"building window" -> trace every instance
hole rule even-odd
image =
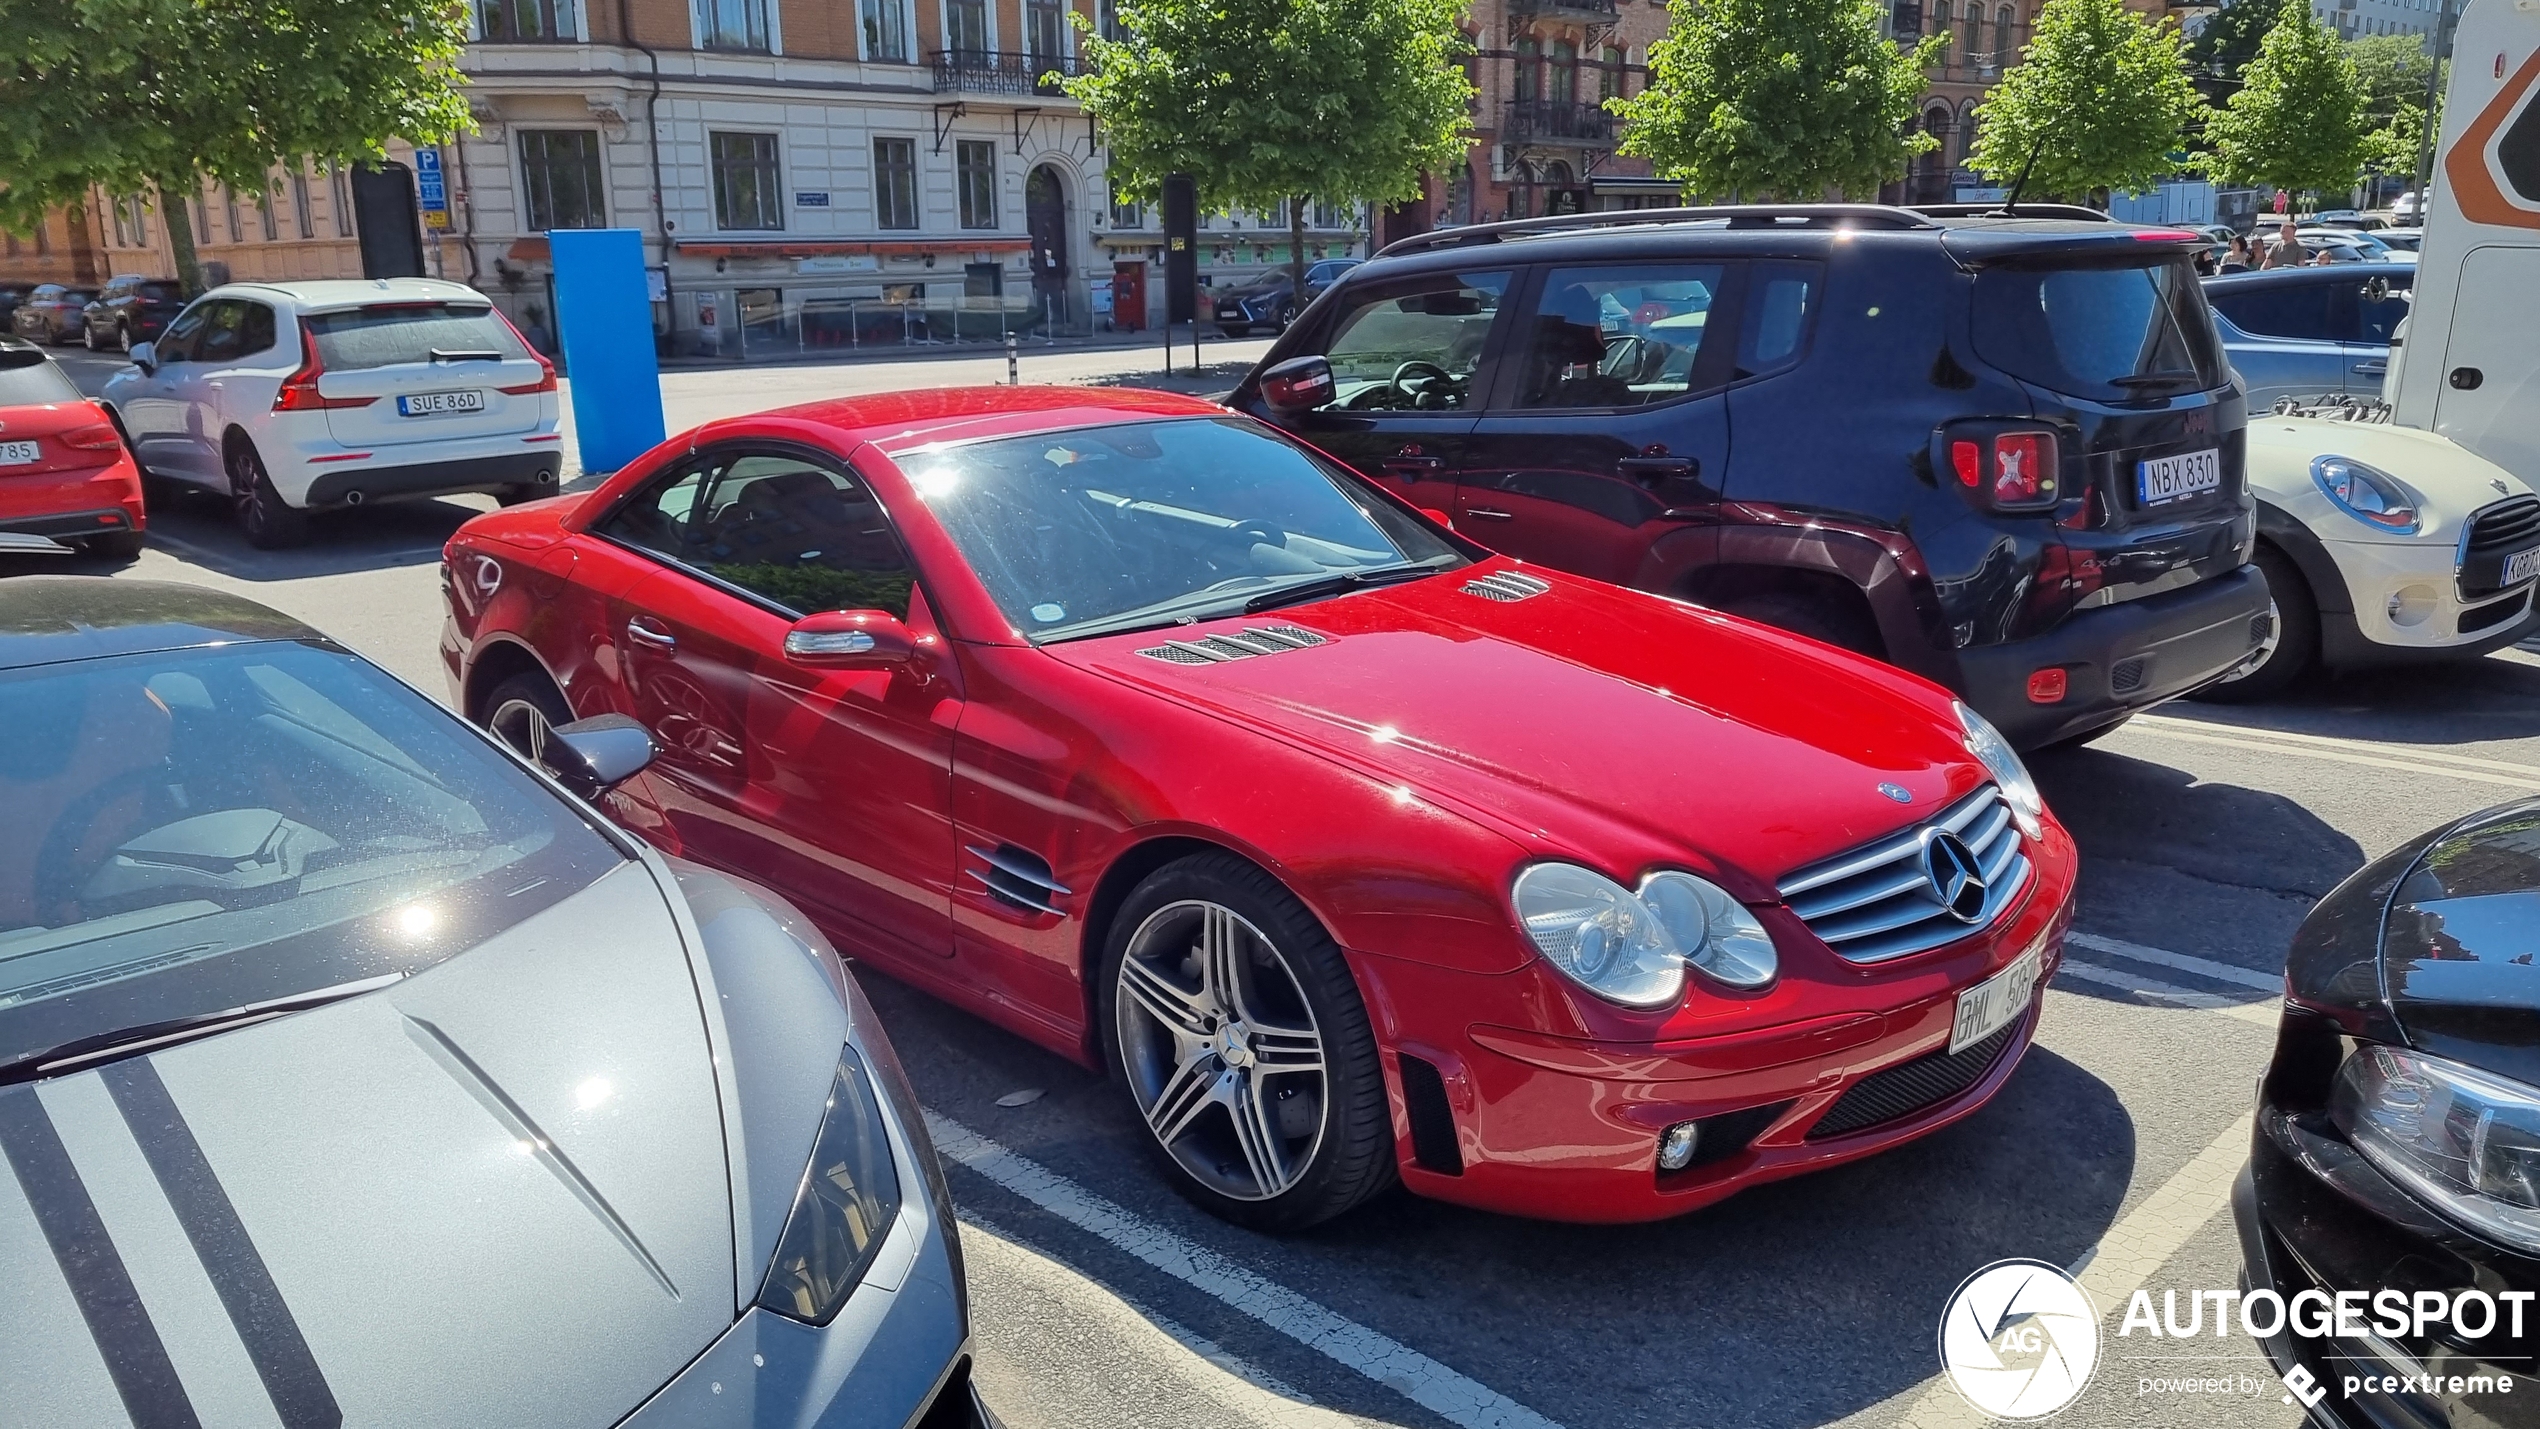
[[[574,40],[580,38],[573,0],[478,0],[476,7],[479,37],[487,42]]]
[[[1600,57],[1603,73],[1600,83],[1600,97],[1625,97],[1627,93],[1625,81],[1625,64],[1623,52],[1616,47],[1608,46],[1602,49]]]
[[[279,233],[269,179],[267,185],[259,194],[257,200],[263,240],[269,242],[278,241]]]
[[[191,198],[190,219],[194,241],[199,245],[210,240],[210,230],[208,210],[202,191],[198,190]]]
[[[1118,18],[1116,0],[1097,0],[1097,32],[1103,39],[1116,43],[1121,42],[1125,36],[1125,30]]]
[[[862,0],[862,21],[865,44],[865,58],[869,61],[903,63],[913,62],[905,0]]]
[[[995,143],[979,141],[959,141],[957,145],[956,170],[960,225],[965,228],[987,229],[996,227],[996,182]]]
[[[713,169],[715,213],[718,228],[729,230],[777,230],[783,227],[777,136],[769,133],[714,132],[709,135]]]
[[[1138,229],[1144,226],[1143,204],[1123,200],[1115,188],[1110,206],[1112,223],[1115,228]]]
[[[695,0],[694,20],[699,44],[702,48],[756,51],[772,50],[767,0]]]
[[[117,247],[128,247],[133,245],[128,220],[128,212],[125,200],[115,199],[109,205],[113,229],[113,245]]]
[[[1537,41],[1529,37],[1518,41],[1515,47],[1515,69],[1513,77],[1513,98],[1521,103],[1538,99],[1541,75],[1540,47]]]
[[[316,235],[313,205],[307,176],[304,171],[295,171],[290,176],[291,192],[298,235],[302,240],[313,239]]]
[[[1066,19],[1064,11],[1057,0],[1025,0],[1026,35],[1033,77],[1062,66],[1065,50]]]
[[[879,229],[913,230],[919,226],[916,199],[916,169],[913,138],[879,138],[874,141],[875,195],[876,224]]]
[[[242,242],[242,235],[238,203],[234,188],[223,185],[227,242],[234,245]]]
[[[328,168],[330,203],[338,236],[348,238],[355,236],[355,216],[351,196],[347,171],[340,165],[330,164]]]
[[[1567,105],[1576,101],[1577,53],[1575,45],[1566,39],[1554,42],[1547,77],[1548,99]]]
[[[987,0],[948,0],[947,17],[947,47],[957,54],[983,54],[993,49]]]
[[[519,135],[523,182],[529,230],[541,232],[559,228],[598,228],[606,225],[599,135],[589,130],[522,130]]]
[[[1319,199],[1314,202],[1311,212],[1311,226],[1316,229],[1327,230],[1342,228],[1344,224],[1340,208],[1329,201]]]

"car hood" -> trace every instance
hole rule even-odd
[[[2540,949],[2540,800],[2528,800],[2486,811],[2432,840],[2393,893],[2382,941],[2383,983],[2392,1013],[2411,1046],[2540,1087]]]
[[[1286,294],[1289,286],[1283,282],[1255,282],[1231,289],[1220,294],[1221,299],[1236,300],[1247,300]]]
[[[1946,693],[1885,666],[1706,610],[1549,571],[1498,562],[1253,616],[1048,647],[1057,657],[1244,727],[1319,750],[1336,763],[1498,828],[1529,849],[1601,862],[1622,876],[1661,856],[1715,872],[1744,899],[1771,902],[1774,877],[1927,817],[1986,777],[1966,751]],[[1138,653],[1164,644],[1286,625],[1324,637],[1321,645],[1191,665]],[[1532,578],[1542,593],[1511,601],[1472,592],[1475,578],[1498,571]]]
[[[154,1333],[179,1391],[205,1423],[334,1422],[328,1404],[348,1423],[606,1425],[623,1418],[735,1320],[731,1194],[714,1071],[688,958],[659,884],[633,862],[494,938],[384,991],[1,1095],[0,1137],[19,1158],[35,1121],[59,1136],[62,1175],[0,1177],[0,1393],[36,1423],[124,1424],[127,1415],[102,1355],[134,1355],[136,1339]],[[96,1266],[119,1260],[140,1305],[100,1326]],[[86,1201],[97,1233],[50,1251],[35,1213],[60,1214]],[[12,1384],[9,1366],[42,1366],[42,1376]]]
[[[2438,433],[2382,423],[2252,414],[2247,427],[2247,471],[2251,490],[2270,503],[2294,513],[2316,505],[2325,517],[2331,510],[2310,477],[2310,462],[2324,453],[2345,456],[2382,470],[2414,489],[2421,497],[2421,530],[2406,537],[2378,531],[2342,514],[2328,528],[2340,540],[2389,543],[2455,545],[2463,519],[2479,509],[2514,496],[2529,494],[2532,488],[2505,469]]]

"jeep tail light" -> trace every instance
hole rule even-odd
[[[1977,430],[1962,429],[1947,440],[1950,471],[1961,488],[1975,495],[1984,506],[1995,511],[2040,510],[2054,507],[2061,497],[2058,480],[2059,448],[2054,432],[2033,428],[1998,428],[1968,424]]]
[[[377,396],[359,397],[326,397],[319,392],[319,380],[325,371],[314,331],[303,318],[298,325],[304,357],[300,366],[284,379],[276,395],[272,410],[279,412],[326,410],[365,407],[378,400]]]

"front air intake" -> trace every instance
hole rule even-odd
[[[1173,640],[1135,651],[1139,655],[1171,663],[1200,666],[1281,653],[1330,643],[1329,637],[1292,625],[1274,625],[1206,635],[1192,640]]]
[[[1552,584],[1540,578],[1513,570],[1500,570],[1474,578],[1461,587],[1463,593],[1502,603],[1521,601],[1548,592]]]

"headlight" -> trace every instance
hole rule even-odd
[[[2042,839],[2043,798],[2028,771],[2006,739],[1983,717],[1961,702],[1955,706],[1964,733],[1966,750],[1982,764],[1995,781],[2021,832],[2032,841]]]
[[[778,1314],[813,1325],[827,1325],[860,1282],[900,1212],[900,1186],[883,1119],[859,1059],[849,1047],[842,1052],[812,1157],[755,1303]]]
[[[2339,1073],[2331,1103],[2331,1119],[2366,1158],[2451,1219],[2527,1253],[2540,1252],[2540,1091],[2448,1062],[2390,1047],[2368,1046],[2351,1057]]]
[[[1644,1008],[1662,1007],[1681,999],[1688,964],[1733,987],[1761,987],[1774,977],[1778,959],[1769,937],[1753,915],[1722,889],[1692,875],[1667,869],[1649,875],[1637,893],[1590,869],[1564,862],[1528,866],[1516,880],[1511,899],[1530,942],[1559,970],[1592,993],[1622,1005]]]
[[[2330,453],[2313,458],[2309,468],[2315,484],[2338,508],[2375,529],[2401,534],[2414,534],[2421,526],[2414,498],[2395,477],[2359,461]]]

